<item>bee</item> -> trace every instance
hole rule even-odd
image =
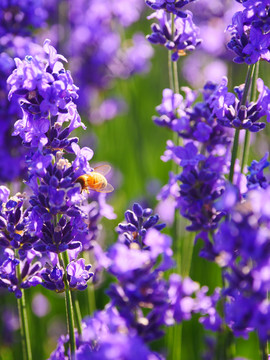
[[[106,177],[105,179],[105,175],[112,169],[109,165],[102,165],[95,168],[94,169],[91,173],[82,175],[77,178],[76,182],[80,183],[80,184],[82,188],[82,192],[83,190],[87,191],[92,190],[103,193],[109,193],[113,191],[114,189],[112,185],[108,183]]]

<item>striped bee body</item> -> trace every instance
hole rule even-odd
[[[82,187],[82,191],[86,191],[93,190],[98,192],[107,193],[112,192],[114,189],[112,185],[107,182],[107,180],[104,175],[105,175],[110,171],[111,167],[108,165],[102,165],[93,169],[95,170],[88,174],[81,175],[81,176],[77,178],[76,182],[80,183],[81,187]]]

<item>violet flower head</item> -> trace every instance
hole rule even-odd
[[[42,286],[49,290],[55,291],[57,292],[61,292],[65,290],[65,286],[63,277],[64,275],[64,269],[56,265],[54,266],[47,264],[45,268],[43,268],[41,272],[42,282]]]
[[[69,283],[69,287],[73,289],[83,290],[87,288],[87,282],[93,275],[93,273],[89,271],[91,267],[91,265],[85,265],[85,259],[82,258],[78,260],[70,262],[67,267],[67,279]]]
[[[260,119],[267,114],[266,106],[268,106],[266,103],[269,96],[269,89],[264,85],[262,80],[258,78],[257,84],[257,88],[260,94],[256,102],[247,102],[243,105],[242,101],[244,86],[242,85],[234,88],[235,94],[228,92],[227,83],[228,82],[227,78],[224,78],[213,94],[210,100],[210,107],[212,108],[213,116],[217,118],[218,123],[223,126],[236,128],[237,129],[246,129],[252,132],[257,132],[265,128],[265,122],[259,122]]]
[[[57,55],[56,50],[50,45],[50,40],[44,41],[44,57],[49,58],[44,61],[38,57],[27,56],[23,61],[17,58],[15,60],[17,67],[9,77],[7,82],[11,88],[9,94],[9,98],[16,97],[20,102],[23,112],[23,118],[15,123],[15,128],[14,135],[20,135],[25,143],[32,143],[33,147],[39,144],[45,146],[48,142],[48,138],[45,134],[49,129],[49,122],[48,115],[54,117],[59,116],[58,120],[61,124],[66,121],[71,121],[74,127],[83,126],[81,122],[75,106],[72,100],[78,97],[77,93],[78,88],[74,85],[70,73],[64,70],[62,62],[67,60],[61,55]]]
[[[178,133],[182,138],[197,141],[204,144],[208,151],[212,151],[214,147],[221,146],[228,146],[231,140],[227,131],[220,125],[217,122],[212,114],[211,108],[209,104],[209,98],[215,93],[217,86],[209,81],[201,91],[203,98],[203,102],[194,102],[197,98],[198,94],[187,87],[182,88],[185,94],[185,98],[180,94],[175,94],[169,89],[163,90],[162,104],[157,107],[156,109],[159,115],[153,117],[153,121],[160,126],[165,126]]]
[[[147,5],[154,10],[165,9],[167,12],[172,13],[178,16],[179,17],[184,18],[188,15],[187,14],[186,12],[181,10],[184,6],[196,0],[177,0],[176,2],[173,0],[146,0],[146,5]]]
[[[241,2],[245,10],[237,12],[233,17],[232,24],[227,28],[231,33],[231,40],[228,44],[228,48],[234,51],[237,55],[234,61],[238,63],[246,62],[248,64],[253,64],[261,59],[269,62],[270,58],[269,31],[270,27],[269,12],[269,2],[260,0],[252,1],[249,0]]]
[[[267,159],[268,159],[269,155],[268,151],[260,161],[253,160],[248,168],[249,172],[249,174],[247,174],[247,186],[249,190],[254,189],[258,187],[264,188],[268,188],[269,182],[265,176],[264,173],[264,169],[269,167],[270,163]]]
[[[77,348],[76,353],[76,358],[79,360],[89,359],[90,358],[94,360],[102,359],[107,360],[119,359],[128,360],[136,360],[137,356],[139,356],[145,360],[165,360],[162,356],[155,352],[151,351],[136,331],[130,327],[125,317],[120,315],[116,308],[107,305],[105,309],[101,311],[96,311],[93,316],[84,318],[82,322],[82,334],[79,336],[76,332],[76,344]],[[68,336],[61,336],[58,341],[57,349],[50,356],[49,360],[65,360],[65,346],[68,341]]]
[[[247,337],[249,332],[255,330],[258,332],[260,340],[266,342],[269,338],[269,331],[270,325],[269,321],[264,321],[269,313],[270,305],[267,296],[270,285],[269,258],[269,246],[270,242],[269,233],[269,221],[270,217],[269,206],[269,186],[265,188],[259,185],[255,187],[251,187],[244,197],[236,198],[231,204],[230,217],[224,218],[224,222],[220,226],[218,231],[211,240],[204,237],[205,245],[203,251],[203,255],[209,259],[216,262],[223,270],[225,286],[222,292],[225,303],[225,319],[227,324],[233,331],[235,336],[240,336]],[[267,158],[265,156],[260,163],[253,164],[251,171],[254,170],[256,175],[256,164],[258,167],[258,174],[262,170]]]
[[[167,49],[172,51],[172,61],[177,61],[180,56],[186,55],[186,52],[194,50],[200,43],[201,41],[199,38],[199,29],[193,22],[192,18],[192,14],[190,11],[186,11],[186,17],[184,18],[177,17],[174,22],[175,26],[174,32],[172,35],[171,28],[171,20],[165,10],[158,10],[147,18],[149,19],[156,18],[159,22],[159,24],[155,23],[151,26],[152,30],[152,34],[147,36],[148,41],[149,41],[153,44],[159,44],[166,47]]]
[[[161,327],[164,322],[164,312],[168,305],[168,299],[167,295],[168,287],[166,281],[161,277],[162,272],[171,268],[175,265],[172,258],[171,239],[166,235],[161,234],[158,230],[152,228],[147,231],[144,240],[144,249],[137,242],[123,243],[119,241],[110,248],[107,253],[103,254],[97,253],[97,261],[101,260],[104,267],[113,275],[117,278],[118,282],[111,285],[107,292],[111,299],[111,304],[117,308],[122,316],[125,317],[129,325],[146,341],[150,341],[158,338],[163,335],[163,331]],[[143,209],[137,205],[134,209],[139,219],[142,215]],[[151,310],[146,317],[143,313],[144,308]]]
[[[10,182],[15,179],[24,178],[26,171],[24,160],[25,150],[21,143],[19,136],[11,136],[13,129],[13,125],[16,120],[22,116],[22,111],[15,98],[10,102],[7,95],[9,89],[6,82],[8,77],[15,67],[15,64],[13,58],[18,57],[22,58],[30,52],[34,54],[40,53],[41,48],[37,44],[33,44],[31,37],[27,37],[15,36],[9,33],[2,37],[1,36],[0,46],[1,50],[0,59],[0,124],[1,128],[0,141],[0,178],[1,182]]]
[[[171,325],[175,323],[180,323],[185,320],[190,320],[194,313],[199,313],[201,316],[199,320],[206,329],[214,331],[220,330],[222,321],[215,307],[220,298],[219,289],[216,289],[212,296],[207,295],[208,289],[207,287],[200,288],[199,284],[187,277],[182,279],[178,274],[172,274],[169,279],[169,287],[168,291],[169,303],[170,304],[166,313],[166,318],[165,320],[167,325]]]
[[[177,177],[181,181],[180,188],[180,193],[177,202],[177,207],[179,207],[181,215],[189,219],[192,224],[186,228],[192,231],[202,229],[208,230],[216,228],[224,213],[215,209],[214,202],[220,197],[224,190],[225,185],[224,172],[226,162],[224,156],[214,156],[210,154],[208,157],[198,154],[196,146],[189,142],[184,148],[178,147],[175,148],[175,155],[181,159],[181,163],[183,167],[183,172]]]
[[[120,223],[116,230],[120,234],[119,241],[128,244],[135,242],[140,246],[144,248],[145,244],[144,240],[147,233],[150,228],[154,228],[158,230],[161,230],[167,225],[163,223],[159,224],[158,225],[159,217],[158,215],[152,215],[153,210],[149,208],[143,209],[138,203],[134,203],[133,207],[133,211],[129,210],[126,211],[125,214],[126,223]]]

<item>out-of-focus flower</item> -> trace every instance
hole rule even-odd
[[[49,313],[50,309],[50,304],[48,300],[43,294],[39,293],[36,293],[32,301],[32,309],[36,316],[40,317],[44,317],[45,316]]]
[[[18,35],[28,35],[31,31],[31,27],[37,28],[45,26],[45,21],[48,15],[48,14],[44,6],[43,0],[34,0],[36,1],[28,0],[23,1],[17,0],[2,0],[0,6],[0,36],[10,33]]]

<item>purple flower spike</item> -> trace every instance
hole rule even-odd
[[[241,63],[245,62],[248,64],[255,64],[257,61],[262,60],[270,61],[270,38],[269,31],[270,27],[269,14],[269,1],[239,1],[244,5],[244,10],[238,12],[233,16],[232,23],[228,28],[231,33],[231,39],[228,44],[228,48],[233,51],[234,51],[237,56],[233,59],[237,63]]]
[[[201,39],[199,39],[199,30],[193,22],[192,17],[192,13],[187,10],[184,17],[177,17],[175,20],[175,27],[174,34],[171,33],[171,20],[169,16],[165,10],[158,10],[147,18],[149,19],[157,18],[160,24],[152,24],[152,34],[147,36],[148,41],[154,44],[164,45],[167,49],[172,51],[172,61],[177,61],[179,57],[185,55],[187,51],[192,51],[201,43]]]
[[[248,167],[249,173],[247,176],[247,181],[248,181],[247,185],[249,189],[255,189],[258,187],[264,188],[264,189],[268,187],[269,183],[267,179],[264,174],[264,169],[268,167],[269,167],[270,163],[267,159],[268,159],[269,155],[268,151],[263,158],[259,161],[253,160],[250,167]]]
[[[270,90],[266,87],[261,79],[258,79],[257,84],[257,88],[260,94],[256,102],[246,102],[246,104],[242,104],[243,89],[243,85],[239,86],[234,89],[236,96],[232,93],[228,92],[227,83],[227,78],[224,78],[212,95],[209,100],[210,107],[212,108],[212,115],[217,118],[220,125],[227,127],[233,127],[239,129],[246,129],[252,132],[257,132],[263,129],[266,125],[262,122],[258,121],[267,114],[268,117],[268,103]]]
[[[20,135],[26,143],[32,143],[32,146],[38,146],[39,143],[44,146],[48,143],[48,135],[49,125],[48,115],[55,117],[61,114],[63,122],[71,119],[70,115],[73,111],[75,105],[71,102],[78,97],[77,93],[78,89],[73,83],[70,73],[64,69],[62,61],[66,61],[64,57],[57,54],[56,50],[50,45],[50,41],[46,40],[44,44],[44,57],[49,59],[45,61],[36,56],[26,56],[25,60],[22,61],[16,57],[15,62],[17,67],[9,77],[7,82],[10,87],[9,98],[16,98],[20,100],[20,104],[23,110],[23,118],[15,123],[15,128],[14,135]]]
[[[154,10],[165,9],[167,12],[172,13],[178,16],[178,17],[185,18],[187,15],[187,13],[181,10],[179,10],[189,3],[190,3],[196,0],[179,0],[175,2],[174,0],[146,0],[146,4],[151,8]]]
[[[149,229],[153,228],[158,230],[162,230],[166,225],[163,223],[158,224],[159,216],[157,215],[151,215],[153,210],[148,208],[144,209],[137,203],[134,203],[133,207],[133,211],[129,210],[125,212],[126,223],[120,223],[116,229],[119,234],[119,241],[128,244],[137,243],[142,249],[145,245],[144,240],[147,233]]]

